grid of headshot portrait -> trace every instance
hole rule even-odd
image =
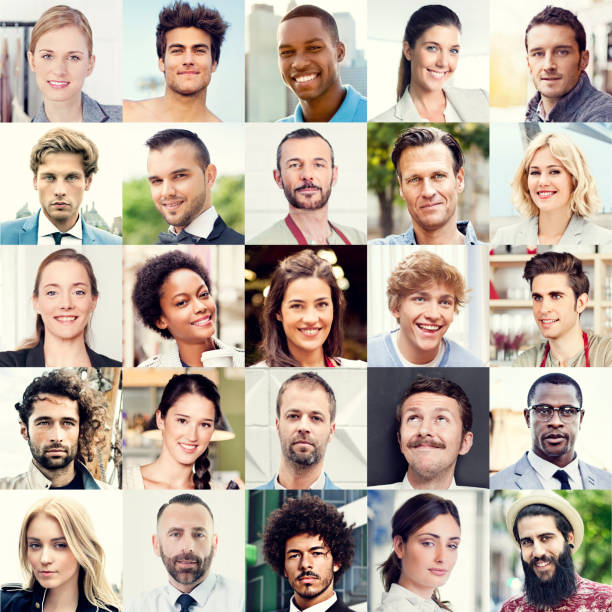
[[[0,337],[0,598],[0,612],[612,612],[612,384],[612,15],[612,0],[440,0],[214,0],[0,0]]]

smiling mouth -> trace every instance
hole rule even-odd
[[[314,80],[319,76],[318,73],[309,73],[311,74],[302,75],[293,77],[293,79],[296,83],[301,84],[308,83]]]
[[[57,89],[62,89],[66,87],[71,83],[67,81],[65,81],[48,80],[47,82],[52,88]]]
[[[558,192],[554,191],[546,190],[548,191],[537,191],[537,195],[539,199],[547,199],[553,196]]]
[[[177,443],[181,449],[185,452],[190,454],[196,451],[198,447],[198,445],[197,444],[193,444],[181,442]]]
[[[210,315],[202,318],[190,323],[190,325],[198,327],[205,327],[211,324],[212,318]]]
[[[67,324],[69,324],[77,320],[78,316],[63,315],[61,316],[57,316],[53,318],[60,323]]]
[[[426,324],[422,324],[416,323],[416,326],[422,331],[427,334],[434,334],[440,331],[443,327],[442,325]]]
[[[431,69],[427,69],[427,72],[435,79],[442,79],[450,72],[448,71],[436,71]]]
[[[321,330],[321,328],[303,328],[298,330],[305,335],[309,337],[313,337],[317,335]]]
[[[443,576],[447,574],[447,570],[434,568],[429,568],[429,570],[428,571],[436,576]]]
[[[166,209],[171,211],[178,208],[182,205],[184,201],[182,200],[174,200],[170,201],[166,201],[162,202],[162,206]]]
[[[556,319],[540,319],[540,324],[546,326],[554,324],[560,321],[559,320],[558,318]]]

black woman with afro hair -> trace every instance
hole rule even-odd
[[[143,324],[167,339],[175,339],[169,351],[146,360],[138,367],[210,367],[227,366],[244,367],[244,352],[222,342],[215,337],[216,315],[216,306],[210,292],[211,284],[208,272],[203,264],[195,257],[179,250],[173,250],[158,256],[148,259],[138,272],[132,296],[133,303]]]
[[[332,600],[331,606],[326,608],[327,612],[346,612],[350,610],[334,592],[334,585],[351,565],[354,557],[355,542],[352,533],[352,526],[347,525],[341,512],[333,505],[314,495],[306,495],[300,498],[291,498],[279,509],[272,512],[268,518],[263,538],[263,550],[266,561],[276,573],[287,578],[293,590],[292,605],[287,612],[295,606],[301,610]]]

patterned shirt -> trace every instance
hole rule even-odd
[[[607,585],[588,580],[576,575],[577,589],[575,594],[563,600],[557,605],[553,607],[549,606],[543,609],[528,603],[527,598],[525,594],[511,598],[503,604],[500,612],[608,612],[612,611],[612,587]]]

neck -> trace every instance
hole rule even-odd
[[[323,471],[323,461],[309,466],[302,466],[289,461],[283,456],[279,467],[278,476],[278,480],[281,485],[287,489],[296,490],[309,489],[321,475]]]
[[[155,479],[159,482],[166,484],[168,489],[194,489],[193,474],[193,464],[183,464],[176,461],[163,445],[159,457],[151,464],[151,473],[155,475]]]
[[[573,446],[569,451],[563,455],[557,456],[552,456],[544,454],[540,449],[534,447],[532,449],[535,454],[542,459],[560,468],[566,467],[569,463],[575,459],[576,455],[574,451]]]
[[[216,349],[214,342],[211,337],[205,344],[190,344],[177,341],[179,355],[181,360],[189,366],[194,367],[202,367],[202,353],[208,351]]]
[[[182,593],[189,594],[207,578],[210,572],[210,569],[205,575],[200,578],[197,582],[188,584],[183,584],[178,582],[168,574],[169,583]]]
[[[436,490],[442,490],[449,489],[452,483],[454,474],[455,462],[448,469],[431,477],[426,477],[420,474],[417,474],[409,465],[407,473],[408,480],[413,489]]]
[[[78,95],[69,100],[58,102],[48,100],[44,100],[44,107],[45,113],[50,122],[83,122],[82,110],[81,91]]]
[[[59,586],[53,588],[47,589],[44,599],[44,609],[49,612],[76,612],[79,599],[78,571],[73,578]]]
[[[568,206],[563,210],[558,210],[541,212],[538,219],[538,243],[545,244],[556,245],[560,240],[565,232],[569,224],[573,214]]]
[[[328,208],[327,205],[322,208],[317,210],[306,210],[298,209],[292,206],[289,207],[289,212],[292,218],[307,240],[319,244],[328,244],[328,240],[331,234],[331,230],[328,219]]]
[[[301,597],[298,593],[294,591],[294,599],[295,603],[300,610],[305,610],[312,607],[333,597],[334,593],[334,586],[333,582],[322,592],[315,598],[305,598]]]
[[[398,581],[399,585],[417,595],[422,598],[427,600],[431,599],[435,589],[431,588],[422,587],[413,583],[409,577],[402,573]]]
[[[559,361],[559,365],[563,367],[567,366],[567,361],[584,350],[583,333],[578,320],[573,329],[569,331],[561,337],[549,340],[550,352],[553,357]]]
[[[400,328],[398,339],[398,347],[403,357],[410,362],[419,365],[431,362],[437,355],[440,349],[440,343],[430,350],[426,350],[414,347],[405,337],[401,329]],[[444,342],[443,338],[440,342]]]
[[[33,462],[36,467],[45,477],[51,481],[53,487],[63,487],[70,483],[75,478],[75,472],[74,461],[72,461],[65,467],[53,470],[41,466],[39,462],[33,459]]]
[[[419,245],[437,244],[441,245],[446,244],[465,244],[465,237],[457,228],[456,220],[453,221],[440,228],[431,230],[415,225],[413,227],[416,240]]]
[[[313,351],[308,351],[302,350],[296,347],[290,347],[290,353],[297,361],[300,367],[325,367],[325,359],[323,349],[321,346]]]
[[[82,333],[78,337],[69,339],[63,339],[45,334],[44,344],[43,346],[45,366],[59,367],[80,366],[78,367],[92,366],[85,347],[84,337]]]
[[[436,90],[425,89],[415,84],[411,83],[409,87],[409,94],[420,116],[431,121],[445,121],[444,112],[446,108],[446,98],[442,89]]]
[[[215,117],[206,106],[207,89],[205,89],[193,95],[186,95],[178,93],[168,88],[167,87],[163,99],[164,115],[167,121],[176,122],[184,122],[211,121],[210,117]]]
[[[65,232],[73,228],[77,222],[78,218],[78,211],[75,217],[67,219],[64,223],[58,223],[58,221],[50,219],[46,214],[44,210],[42,212],[56,229],[61,232]]]
[[[305,122],[328,122],[335,114],[343,102],[347,92],[338,79],[323,95],[313,100],[299,100]]]

